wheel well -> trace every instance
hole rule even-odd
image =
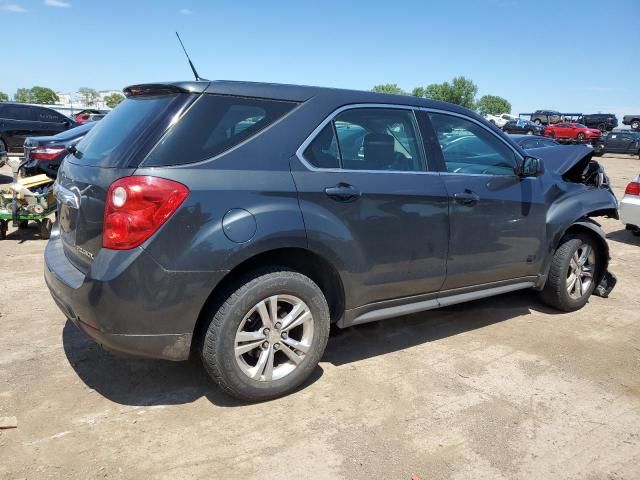
[[[261,253],[244,261],[229,272],[212,291],[200,312],[194,331],[192,350],[199,345],[204,333],[213,314],[233,291],[238,288],[238,283],[240,279],[255,270],[268,266],[280,266],[287,267],[305,275],[314,281],[322,291],[327,301],[329,308],[331,323],[337,322],[341,317],[344,311],[345,301],[345,295],[342,281],[336,269],[324,258],[308,250],[300,248],[282,248]]]

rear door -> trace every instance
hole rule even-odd
[[[33,113],[37,122],[34,126],[34,130],[36,130],[38,135],[47,136],[56,135],[56,134],[66,130],[69,126],[69,122],[60,114],[48,108],[33,107]]]
[[[623,133],[619,135],[620,151],[626,153],[636,153],[638,150],[638,145],[636,140],[637,136],[630,133]]]
[[[427,171],[428,158],[423,148],[415,113],[409,108],[382,106],[348,107],[324,121],[298,151],[292,162],[292,171],[298,192],[310,247],[333,259],[342,273],[350,293],[346,307],[353,308],[377,301],[437,291],[444,282],[448,236],[448,202],[445,187],[439,174]]]
[[[625,151],[623,150],[621,134],[618,132],[610,132],[605,138],[605,148],[607,152],[611,152],[615,153]]]
[[[541,258],[545,232],[545,207],[540,178],[520,178],[515,171],[519,155],[507,142],[476,120],[456,114],[449,114],[442,112],[429,112],[429,118],[437,138],[443,171],[442,176],[449,196],[450,228],[449,253],[447,264],[447,276],[443,289],[453,289],[537,275]]]

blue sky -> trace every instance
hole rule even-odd
[[[593,1],[533,0],[382,1],[336,0],[220,0],[110,1],[79,0],[0,0],[0,22],[3,40],[0,90],[12,95],[18,87],[41,85],[69,93],[84,85],[99,89],[118,89],[133,83],[161,80],[188,79],[191,75],[173,32],[178,29],[201,75],[208,78],[284,82],[361,89],[369,89],[377,83],[396,83],[406,89],[448,80],[457,75],[469,76],[479,87],[479,94],[497,94],[510,100],[516,113],[542,108],[588,113],[610,111],[619,115],[640,111],[640,55],[636,46],[640,23],[640,0]]]

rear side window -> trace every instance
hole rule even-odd
[[[177,165],[202,161],[216,156],[234,147],[253,136],[278,120],[295,107],[297,103],[287,101],[205,94],[189,109],[181,120],[164,136],[145,161],[144,166],[154,166]]]
[[[106,167],[119,167],[136,166],[148,149],[162,134],[170,123],[173,117],[193,97],[188,94],[176,94],[174,95],[135,96],[122,102],[93,128],[76,146],[81,156],[80,161],[84,164]]]

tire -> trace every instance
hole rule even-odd
[[[538,125],[541,125],[542,123],[540,119],[535,119],[534,123]]]
[[[630,125],[633,130],[639,130],[640,128],[640,120],[635,119],[631,121]]]
[[[0,151],[4,151],[8,154],[7,146],[5,142],[1,137],[0,140]]]
[[[40,222],[39,226],[39,230],[40,238],[43,239],[47,240],[50,238],[52,227],[52,223],[51,219],[47,218],[45,218]]]
[[[585,134],[583,133],[578,133],[577,137],[576,137],[578,141],[584,141],[585,139]]]
[[[235,289],[213,315],[202,342],[201,357],[205,368],[214,381],[228,394],[240,400],[250,402],[263,401],[279,397],[292,392],[308,378],[316,367],[326,347],[330,325],[329,309],[325,298],[319,287],[308,277],[284,267],[275,267],[255,272],[241,280]],[[278,312],[277,319],[286,320],[295,307],[300,315],[296,315],[291,322],[295,324],[302,318],[307,319],[293,328],[288,328],[281,322],[271,322],[273,309]],[[236,356],[236,348],[249,349]],[[274,309],[272,299],[277,296]],[[266,323],[262,315],[268,316]]]
[[[533,130],[527,130],[526,135],[534,135],[534,134]]]
[[[569,312],[578,310],[584,306],[597,285],[596,281],[602,268],[602,262],[601,253],[595,241],[590,236],[579,234],[565,236],[554,254],[546,284],[540,295],[541,299],[547,304],[561,311]],[[587,248],[586,260],[583,266],[575,262],[576,257],[581,262]],[[579,281],[571,284],[576,271],[581,272]],[[585,287],[586,280],[590,281]]]
[[[556,137],[556,135],[554,131],[551,131],[548,136],[553,139],[557,138]]]
[[[603,133],[605,133],[607,131],[606,124],[602,123],[601,123],[596,127]]]

